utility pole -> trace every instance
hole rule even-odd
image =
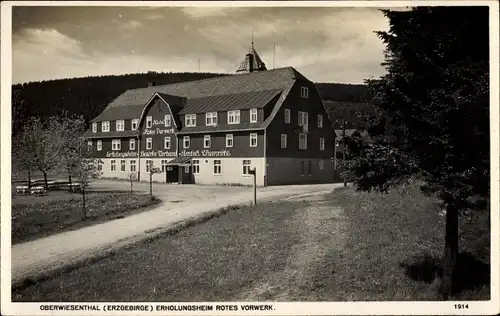
[[[253,205],[256,205],[257,203],[256,184],[256,167],[252,168],[254,169],[249,169],[249,174],[253,175]]]
[[[201,72],[200,59],[201,58],[198,58],[198,62],[199,74]]]
[[[343,144],[343,160],[344,172],[346,167],[346,164],[345,166],[346,150],[345,140],[346,132],[346,128],[347,122],[348,121],[344,120],[343,125],[343,140],[342,138]],[[348,186],[347,185],[347,181],[345,175],[344,177],[344,187]]]

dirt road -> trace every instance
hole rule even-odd
[[[181,185],[163,184],[154,184],[154,194],[165,201],[153,210],[146,212],[88,227],[55,235],[24,243],[14,245],[11,252],[12,272],[11,277],[14,282],[30,277],[34,278],[66,265],[73,264],[100,254],[103,250],[117,248],[148,237],[162,229],[200,216],[204,216],[226,206],[250,202],[253,196],[251,188],[245,187]],[[337,185],[331,184],[305,185],[282,186],[259,188],[257,196],[259,201],[284,199],[296,196],[330,192]],[[98,181],[93,184],[94,189],[129,189],[129,183],[122,181]],[[135,185],[135,190],[148,191],[149,187],[147,183],[139,183]],[[176,199],[176,203],[168,202]]]

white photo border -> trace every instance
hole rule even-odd
[[[1,2],[1,109],[0,116],[1,140],[0,144],[1,152],[1,251],[1,313],[5,315],[73,315],[79,314],[92,315],[121,315],[125,314],[136,315],[149,314],[153,312],[131,311],[104,311],[105,306],[116,305],[128,306],[137,305],[149,306],[154,309],[158,306],[164,306],[165,311],[154,311],[159,315],[244,315],[387,315],[492,315],[500,312],[499,300],[500,296],[499,285],[499,252],[500,246],[499,221],[499,127],[499,6],[497,1],[475,1],[470,1],[177,1],[173,2],[147,1],[7,1]],[[101,311],[43,310],[49,303],[12,303],[11,298],[11,176],[11,105],[12,65],[12,6],[128,6],[219,7],[224,6],[251,7],[368,7],[392,8],[424,5],[429,6],[490,6],[490,93],[491,195],[491,301],[382,302],[254,302],[255,304],[272,305],[273,311],[215,311],[215,306],[222,304],[246,305],[248,302],[144,303],[53,303],[49,305],[66,306],[97,306]],[[213,311],[174,311],[181,306],[205,305],[213,307]],[[456,309],[456,304],[469,304],[469,309]]]

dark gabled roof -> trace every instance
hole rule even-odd
[[[85,138],[113,138],[132,137],[140,135],[138,130],[113,131],[107,132],[101,132],[93,133],[92,131],[88,130],[83,134],[84,139]]]
[[[184,127],[176,134],[193,134],[200,133],[223,132],[230,132],[234,131],[234,132],[246,130],[259,130],[264,129],[266,125],[263,121],[259,123],[251,123],[229,124],[219,124],[215,126],[206,126],[204,125],[200,126],[188,127]]]
[[[119,119],[139,119],[145,104],[136,104],[134,105],[129,105],[125,107],[111,106],[106,107],[102,113],[90,121],[93,122],[109,121]]]
[[[273,90],[256,91],[225,95],[210,96],[199,98],[188,99],[187,103],[179,113],[180,114],[194,114],[210,112],[218,112],[232,110],[238,110],[254,108],[261,108],[265,106],[275,98],[282,92],[282,89],[277,89]]]
[[[217,77],[202,80],[156,86],[127,90],[110,103],[106,109],[98,116],[91,121],[138,118],[142,111],[142,109],[155,92],[167,94],[171,96],[184,97],[188,99],[204,98],[205,97],[225,95],[245,93],[258,91],[281,90],[290,87],[296,79],[308,80],[292,67],[286,67],[263,71],[258,71],[250,73]]]

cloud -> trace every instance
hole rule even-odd
[[[60,33],[53,29],[26,29],[13,38],[13,83],[76,77],[95,76],[110,74],[143,73],[151,70],[158,71],[167,71],[182,72],[192,68],[195,64],[198,68],[197,60],[182,57],[172,58],[152,58],[148,56],[133,53],[132,51],[113,54],[104,54],[100,52],[87,52],[79,41]],[[220,70],[213,60],[207,59],[203,64],[204,71],[219,72]]]
[[[17,26],[13,34],[13,78],[15,82],[96,75],[119,74],[151,71],[198,71],[198,57],[200,59],[202,71],[234,73],[249,48],[253,30],[256,49],[270,70],[273,66],[273,55],[276,67],[293,66],[313,81],[359,83],[369,77],[381,75],[385,70],[379,65],[383,60],[383,45],[373,32],[388,29],[387,19],[375,8],[289,8],[188,7],[45,7],[36,9],[13,11],[13,21]]]
[[[140,28],[143,24],[141,22],[134,20],[130,20],[123,23],[122,24],[123,28],[128,29],[135,29]]]

